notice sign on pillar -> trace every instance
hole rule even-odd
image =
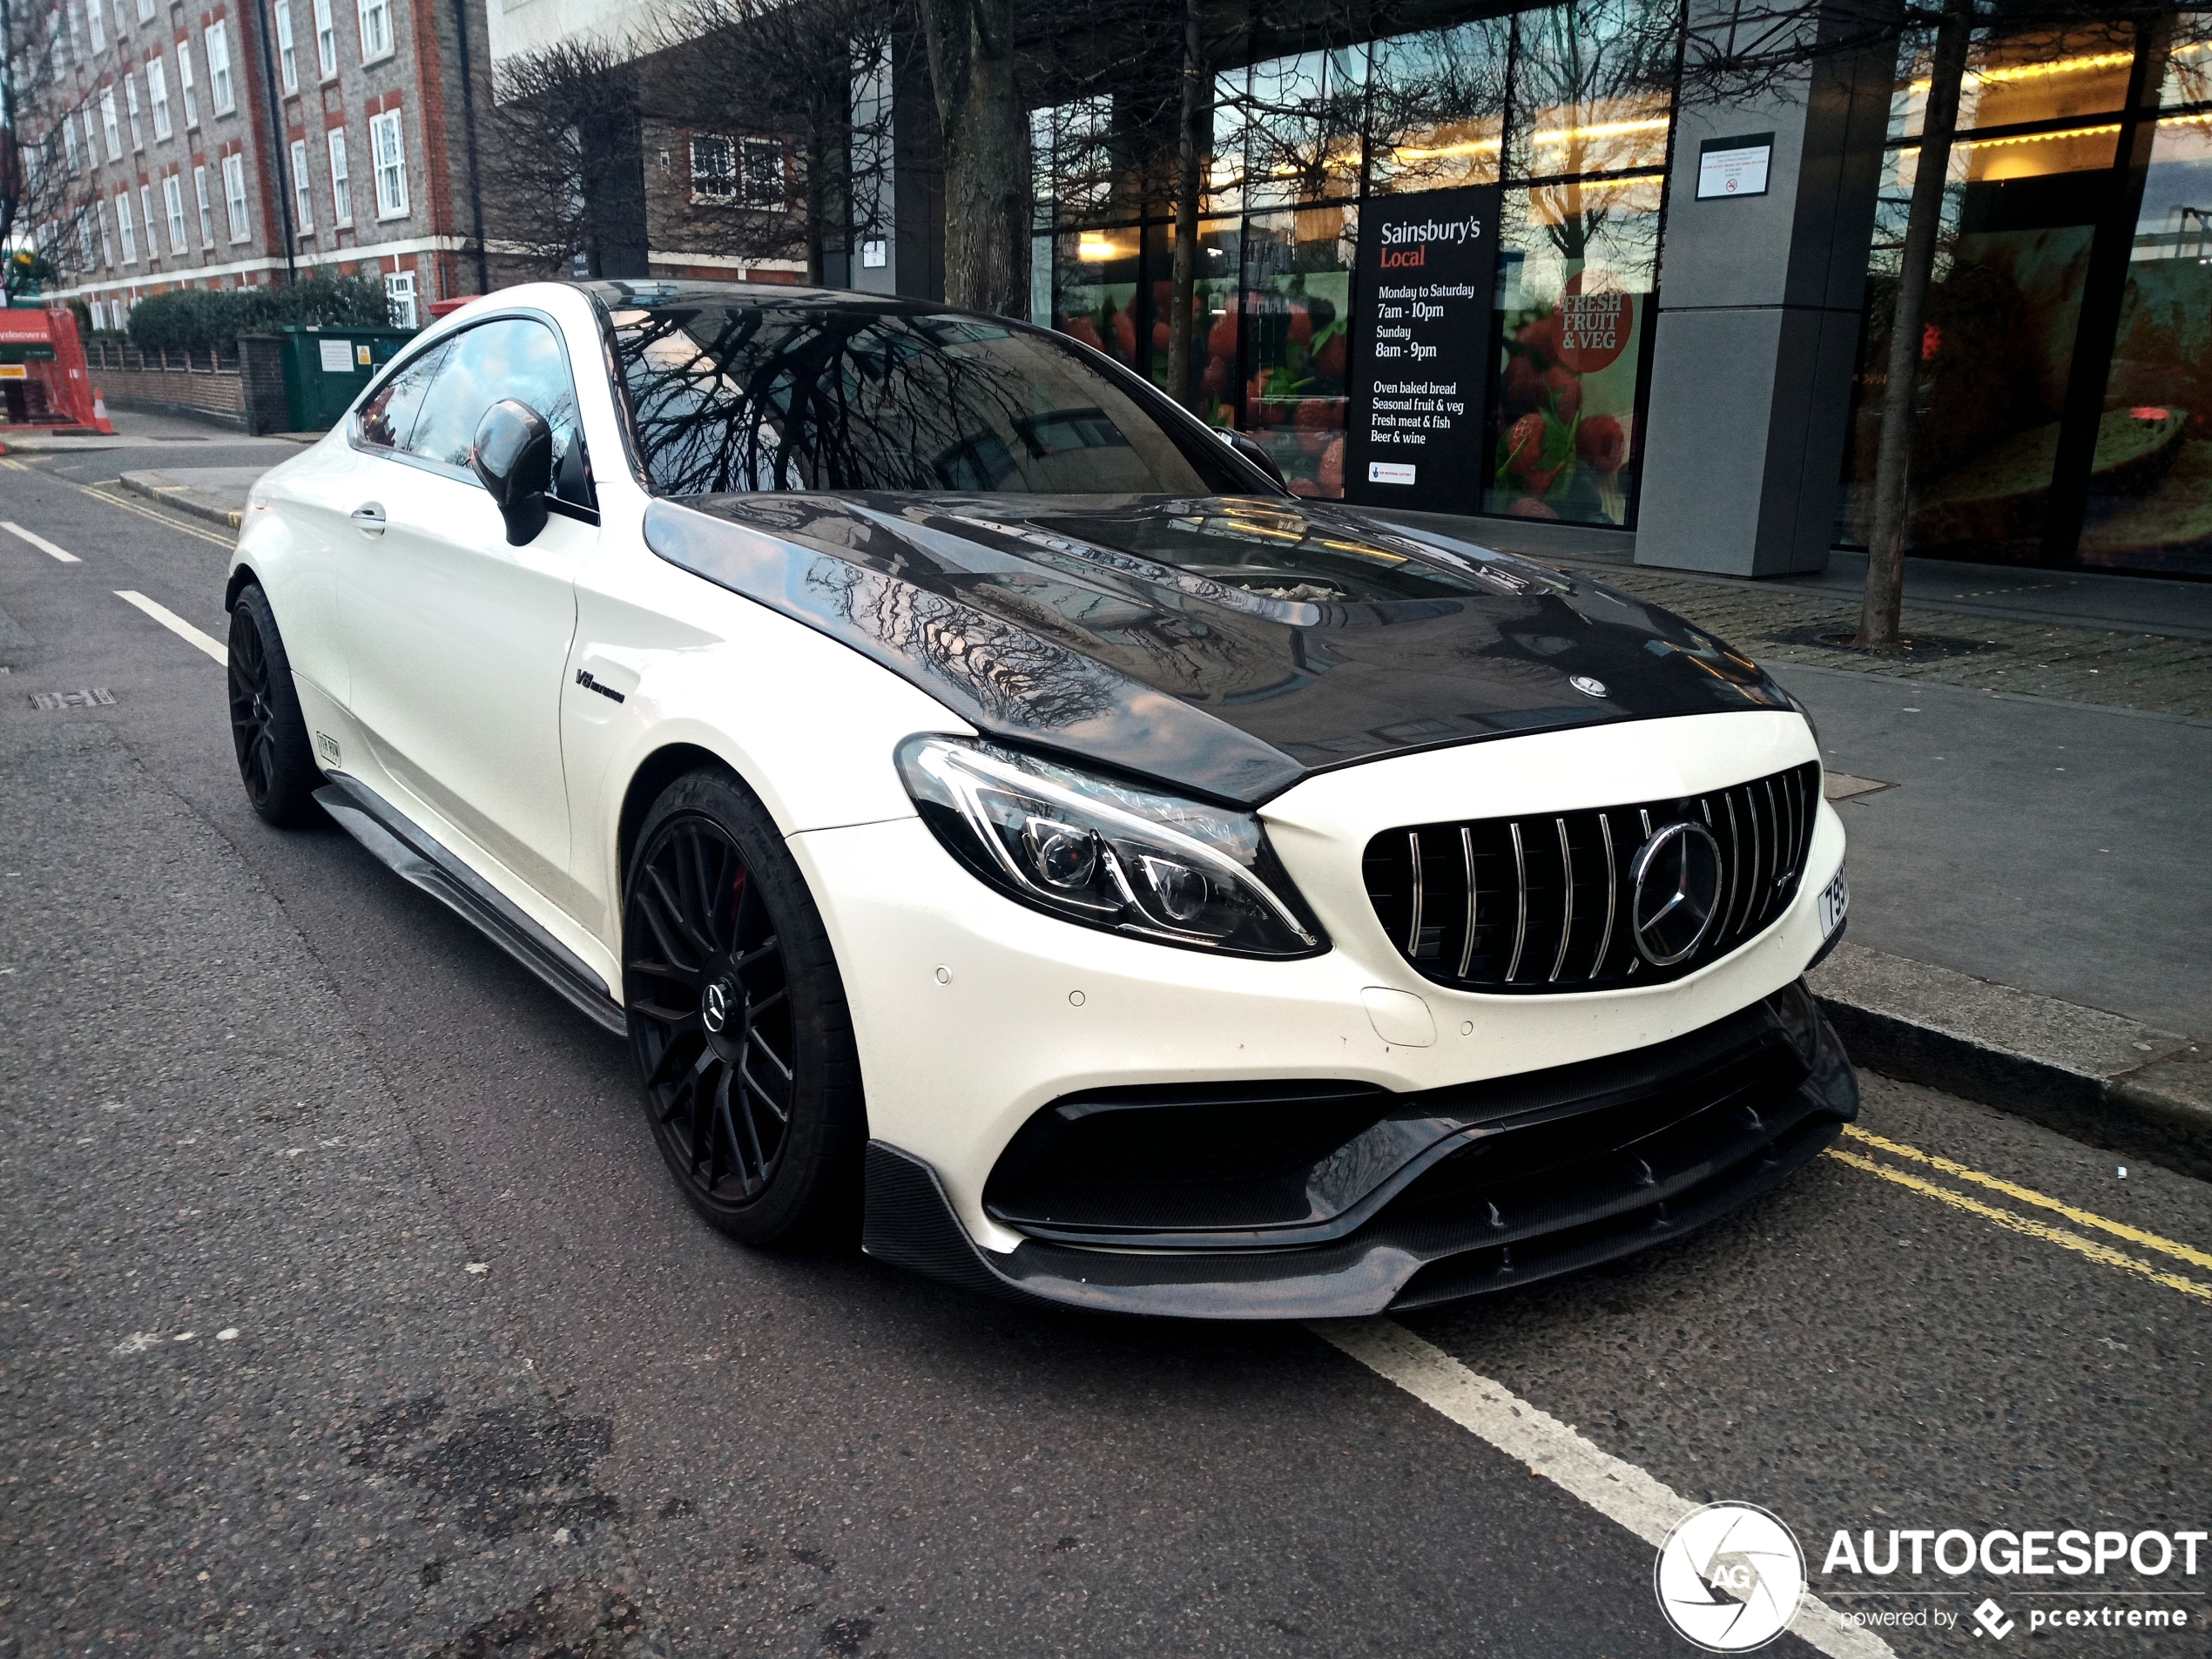
[[[1372,200],[1362,210],[1345,483],[1347,496],[1359,502],[1445,511],[1474,509],[1480,500],[1486,445],[1483,428],[1494,297],[1501,189],[1483,185]]]
[[[1705,140],[1701,144],[1696,196],[1699,200],[1766,195],[1775,133],[1768,132]]]

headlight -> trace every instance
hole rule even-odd
[[[1072,921],[1168,944],[1248,956],[1308,956],[1327,948],[1318,925],[1308,919],[1267,845],[1257,817],[1136,787],[999,745],[939,736],[916,736],[899,745],[896,763],[922,817],[951,853],[980,878],[1020,902]]]

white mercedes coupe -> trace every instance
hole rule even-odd
[[[230,711],[246,790],[272,824],[335,821],[631,1048],[651,1130],[682,1191],[719,1229],[759,1246],[852,1234],[875,1257],[992,1292],[1103,1310],[1190,1317],[1303,1318],[1410,1308],[1525,1284],[1668,1240],[1768,1190],[1834,1140],[1858,1109],[1854,1076],[1802,977],[1841,934],[1844,843],[1804,713],[1751,662],[1682,620],[1596,582],[1285,491],[1255,445],[1214,431],[1105,357],[1048,331],[920,302],[789,287],[613,281],[518,287],[473,302],[409,343],[337,428],[255,486],[228,581]]]

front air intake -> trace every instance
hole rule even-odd
[[[1364,883],[1379,920],[1398,949],[1425,977],[1456,989],[1489,993],[1564,993],[1664,982],[1702,968],[1757,934],[1786,911],[1798,889],[1821,793],[1820,765],[1812,762],[1702,796],[1568,813],[1398,827],[1376,835],[1364,854]],[[1638,914],[1635,858],[1649,843],[1655,844]]]

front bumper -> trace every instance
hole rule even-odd
[[[1334,1318],[1426,1306],[1534,1282],[1668,1241],[1764,1193],[1833,1142],[1858,1109],[1856,1081],[1839,1042],[1800,981],[1707,1027],[1640,1050],[1483,1082],[1400,1095],[1383,1090],[1331,1101],[1322,1110],[1372,1116],[1366,1128],[1291,1167],[1236,1158],[1237,1134],[1156,1136],[1158,1168],[1134,1170],[1114,1149],[1143,1143],[1145,1114],[1235,1112],[1234,1099],[1161,1094],[1106,1103],[1106,1109],[1040,1114],[995,1177],[986,1202],[1001,1220],[1050,1231],[1002,1252],[977,1247],[931,1165],[880,1139],[867,1148],[865,1249],[884,1260],[988,1292],[1111,1312],[1208,1318]],[[1116,1116],[1130,1118],[1126,1134],[1089,1127]]]

